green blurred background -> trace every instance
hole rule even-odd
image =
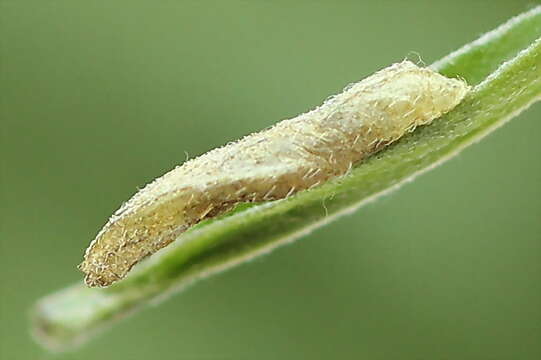
[[[183,161],[187,152],[193,156],[311,108],[347,84],[407,56],[430,63],[518,13],[531,8],[536,2],[515,0],[391,1],[60,1],[0,0],[0,114],[2,127],[0,295],[0,359],[56,359],[35,344],[28,333],[27,310],[37,298],[82,278],[76,267],[86,246],[109,216],[126,199],[147,182]],[[463,154],[396,192],[272,254],[199,283],[182,293],[121,323],[75,353],[58,355],[62,359],[483,359],[541,359],[541,125],[539,104]]]

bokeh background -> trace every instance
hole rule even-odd
[[[416,58],[417,54],[428,64],[511,17],[534,6],[537,2],[516,0],[390,1],[82,1],[0,0],[0,90],[1,146],[0,359],[353,359],[541,359],[541,106],[537,105],[460,156],[379,201],[265,257],[199,283],[184,292],[121,323],[76,352],[52,356],[35,344],[28,333],[27,310],[37,298],[82,278],[76,267],[86,246],[113,211],[139,187],[183,161],[187,151],[190,157],[309,109],[345,85],[406,56]]]

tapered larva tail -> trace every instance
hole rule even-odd
[[[447,78],[426,68],[420,68],[410,62],[406,61],[391,66],[353,85],[312,111],[279,123],[267,130],[247,136],[239,141],[211,151],[180,166],[149,184],[126,203],[113,215],[88,248],[80,268],[86,274],[85,281],[90,286],[107,286],[124,277],[137,262],[169,244],[180,234],[203,219],[213,217],[231,209],[236,203],[282,199],[296,192],[308,189],[347,172],[351,166],[396,140],[419,125],[427,124],[454,108],[470,89],[464,81]]]

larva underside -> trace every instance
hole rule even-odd
[[[213,150],[178,167],[152,182],[136,194],[115,213],[86,250],[84,260],[79,267],[86,275],[85,280],[89,286],[107,286],[124,277],[137,262],[169,244],[182,232],[204,219],[218,215],[230,209],[237,203],[281,199],[346,173],[351,167],[418,126],[427,124],[454,108],[463,98],[470,88],[461,80],[447,78],[428,69],[419,67],[408,61],[392,65],[349,87],[314,110],[291,119],[282,121],[271,128],[245,137],[239,141]]]

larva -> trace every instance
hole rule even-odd
[[[219,215],[239,203],[283,199],[296,192],[308,189],[347,172],[352,166],[396,140],[419,125],[427,124],[454,108],[470,89],[464,81],[447,78],[426,68],[420,68],[407,60],[388,67],[353,85],[315,109],[291,119],[282,121],[268,129],[245,137],[237,142],[213,150],[189,161],[158,178],[137,193],[112,216],[87,249],[82,264],[78,267],[86,274],[85,281],[90,286],[107,286],[124,277],[137,262],[175,240],[178,235],[201,220]]]

